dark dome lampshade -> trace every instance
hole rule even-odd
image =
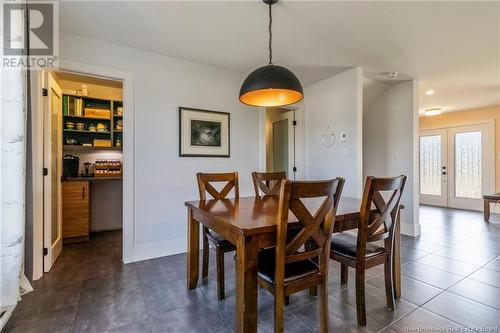
[[[282,106],[296,103],[303,99],[303,90],[300,82],[293,72],[284,67],[276,65],[267,65],[259,68],[250,73],[243,83],[240,91],[239,98],[242,103],[252,106],[260,106],[265,107]]]

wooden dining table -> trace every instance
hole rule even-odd
[[[257,332],[257,291],[258,287],[257,266],[258,250],[275,245],[276,241],[276,229],[278,197],[272,196],[266,197],[243,197],[231,199],[192,201],[185,202],[188,212],[188,248],[187,271],[187,286],[189,290],[196,288],[199,276],[199,258],[200,252],[199,237],[200,223],[222,236],[236,246],[236,332]],[[360,215],[361,199],[342,197],[337,210],[334,227],[334,233],[357,228]],[[393,264],[393,276],[395,297],[399,298],[401,294],[400,263],[400,230],[398,222],[395,229],[395,244]],[[321,200],[309,199],[303,203],[313,213],[321,205]],[[288,223],[291,228],[301,225],[291,212]]]

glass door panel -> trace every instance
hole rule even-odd
[[[450,128],[448,130],[448,145],[450,146],[448,159],[450,163],[450,178],[448,192],[450,193],[449,202],[449,207],[462,209],[475,210],[479,211],[483,209],[483,202],[482,198],[484,194],[494,192],[494,160],[493,162],[494,154],[494,143],[491,137],[493,132],[491,124],[483,124]]]
[[[446,181],[446,130],[433,130],[431,131],[422,131],[420,134],[420,161],[419,165],[420,169],[420,202],[424,204],[443,206],[447,206],[447,198],[446,194],[447,190]]]
[[[441,135],[435,135],[433,136],[428,136],[420,137],[420,194],[441,195]]]
[[[481,166],[482,162],[481,143],[481,131],[476,131],[472,132],[455,133],[455,196],[462,198],[471,198],[480,199],[482,191],[482,177]]]

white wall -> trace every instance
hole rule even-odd
[[[307,87],[304,93],[305,98],[306,138],[306,173],[308,179],[322,179],[333,178],[338,176],[346,179],[342,196],[355,197],[361,197],[362,187],[362,69],[354,68]],[[322,145],[322,136],[325,132],[328,125],[336,136],[336,143],[328,148]],[[338,142],[342,132],[346,134],[346,142]]]
[[[420,227],[418,223],[418,206],[415,202],[417,197],[415,184],[417,184],[418,170],[416,166],[415,146],[418,124],[418,111],[416,105],[416,83],[412,81],[406,81],[391,86],[381,87],[382,83],[371,82],[366,93],[372,96],[375,89],[378,97],[369,99],[363,109],[363,177],[370,176],[395,176],[403,174],[408,175],[408,180],[402,199],[402,203],[406,207],[401,212],[401,229],[403,233],[414,236],[420,234]]]
[[[260,167],[260,133],[259,110],[242,105],[238,100],[239,89],[245,75],[212,67],[69,34],[61,34],[60,53],[62,59],[133,72],[135,87],[135,121],[134,125],[135,159],[134,163],[135,176],[135,227],[133,260],[166,255],[177,252],[186,252],[186,211],[184,201],[198,198],[195,174],[200,171],[213,172],[236,170],[240,173],[240,195],[251,195],[253,191],[250,173]],[[183,106],[227,112],[231,113],[231,158],[179,158],[178,106]]]

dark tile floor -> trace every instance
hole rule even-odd
[[[203,281],[197,290],[186,292],[186,255],[182,254],[125,265],[121,263],[121,232],[107,232],[93,235],[91,243],[67,246],[51,272],[34,284],[35,291],[24,296],[4,332],[232,332],[235,325],[235,280],[233,254],[229,253],[226,262],[226,300],[217,302],[215,289],[214,258],[211,258],[211,272],[207,281]],[[466,328],[486,332],[498,332],[500,317],[500,225],[485,224],[480,213],[429,207],[420,207],[422,234],[419,238],[403,237],[401,252],[403,257],[402,278],[402,298],[398,302],[396,312],[386,310],[382,268],[368,270],[366,290],[367,327],[361,328],[356,325],[354,275],[351,269],[348,286],[340,286],[338,265],[332,262],[329,286],[330,320],[331,332],[407,332],[428,330],[456,332]],[[286,332],[318,331],[318,314],[316,300],[305,292],[291,296],[291,303],[286,309]],[[273,297],[263,290],[259,290],[259,332],[273,332]]]

